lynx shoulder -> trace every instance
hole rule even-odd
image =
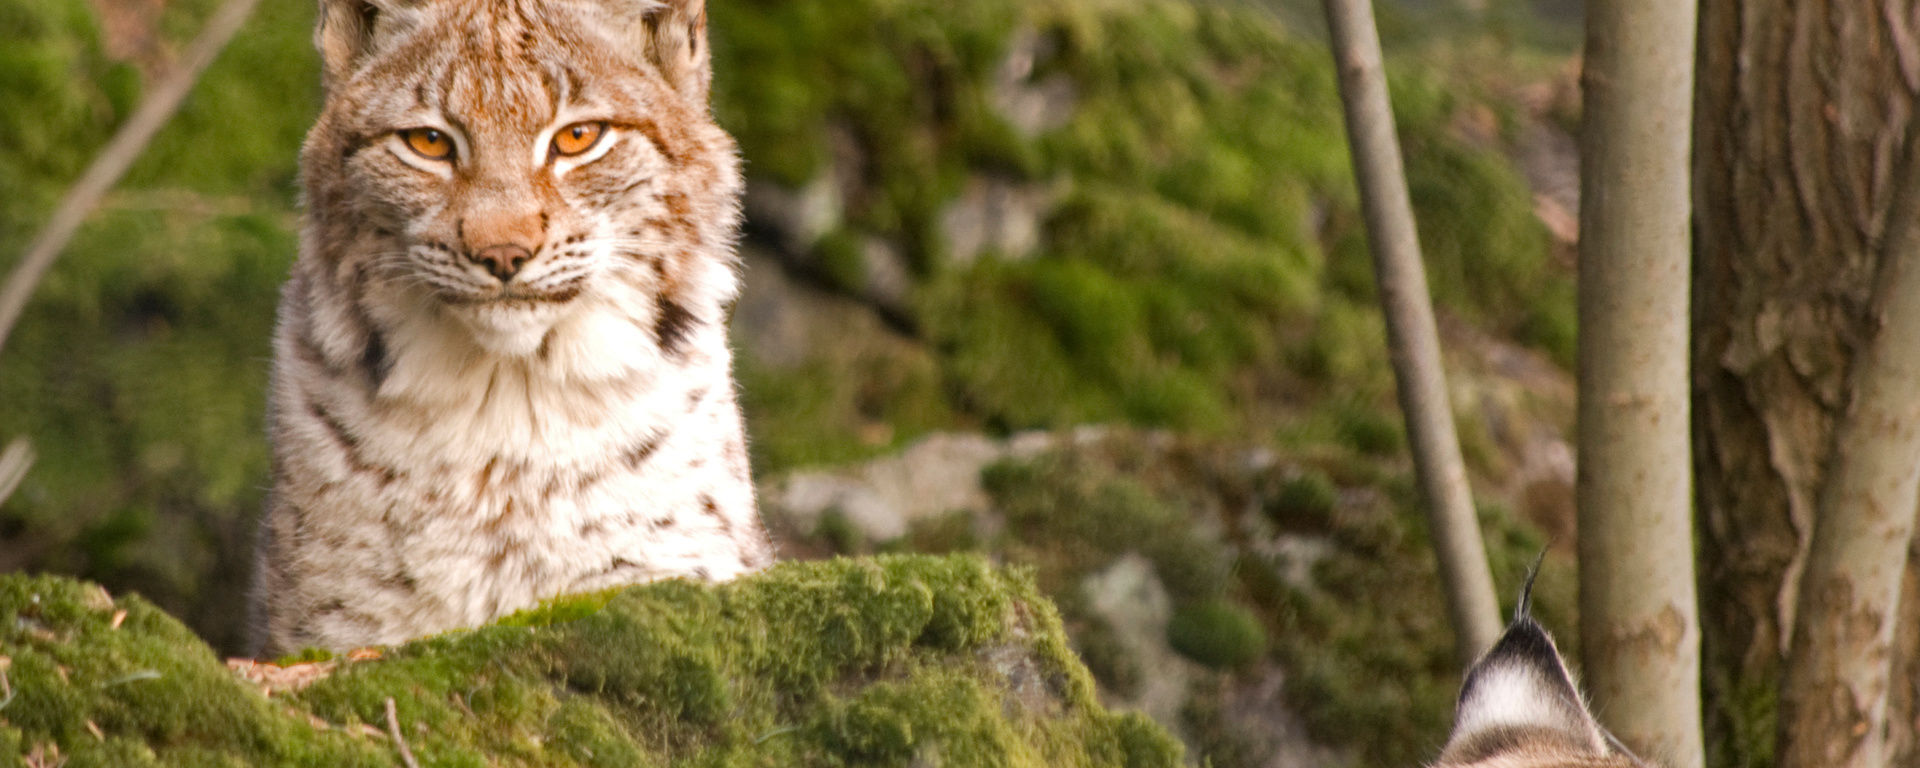
[[[1626,750],[1590,713],[1550,634],[1529,615],[1531,576],[1513,621],[1499,641],[1469,669],[1458,700],[1452,732],[1434,768],[1652,768]]]
[[[324,107],[301,152],[306,211],[301,250],[281,299],[268,404],[274,480],[262,527],[253,613],[268,650],[385,644],[489,620],[554,595],[669,577],[725,579],[768,565],[772,553],[755,508],[724,323],[737,289],[735,243],[741,180],[735,144],[710,118],[704,0],[321,0],[316,40],[323,62]]]

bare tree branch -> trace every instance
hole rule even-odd
[[[0,347],[2,347],[42,277],[88,215],[137,158],[161,127],[170,119],[202,73],[246,20],[259,0],[226,0],[213,14],[177,64],[148,94],[75,184],[68,191],[50,219],[15,266],[0,291]]]
[[[1406,421],[1415,466],[1441,572],[1462,667],[1469,665],[1498,639],[1502,625],[1447,393],[1436,327],[1387,91],[1379,41],[1370,0],[1324,0],[1355,170],[1361,197],[1401,408]]]
[[[29,441],[23,437],[15,437],[0,453],[0,503],[4,503],[17,488],[34,462],[36,457]]]
[[[418,763],[404,738],[399,725],[395,701],[393,697],[387,697],[384,702],[384,710],[387,722],[389,734],[395,744],[400,757],[407,768],[420,768]]]

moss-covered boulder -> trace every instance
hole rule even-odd
[[[771,525],[794,540],[785,550],[793,555],[971,551],[1032,567],[1036,586],[1058,607],[1070,643],[1093,675],[1104,703],[1145,713],[1183,741],[1194,763],[1214,768],[1412,766],[1434,758],[1461,683],[1437,568],[1409,462],[1336,431],[1301,434],[1292,443],[1248,445],[1134,430],[1082,428],[1066,434],[1024,434],[992,448],[929,450],[930,443],[841,475],[838,496],[819,492],[831,482],[817,476],[762,496]],[[1480,523],[1499,596],[1518,595],[1518,581],[1551,540],[1508,495],[1483,490]],[[953,501],[978,496],[943,515],[914,514],[887,489],[897,476],[939,477],[938,461],[977,475],[972,495],[949,487],[938,495]],[[1551,627],[1577,627],[1571,547],[1551,550],[1534,590],[1536,615]],[[797,520],[792,504],[825,498],[854,502]],[[907,532],[892,535],[869,521],[893,507]],[[971,444],[948,436],[936,443]]]
[[[68,765],[396,765],[408,754],[421,765],[637,766],[944,765],[991,766],[1171,766],[1180,763],[1179,745],[1141,716],[1109,713],[1096,701],[1090,677],[1068,650],[1058,616],[1026,575],[997,570],[978,557],[899,556],[787,564],[724,586],[674,581],[558,601],[488,627],[416,641],[370,659],[332,659],[325,675],[297,690],[265,690],[240,677],[186,627],[137,596],[114,598],[97,586],[58,577],[8,575],[0,585],[0,753],[64,758]]]

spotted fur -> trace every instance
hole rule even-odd
[[[254,608],[266,651],[386,644],[488,620],[558,594],[677,576],[724,580],[769,564],[771,548],[756,514],[723,321],[738,290],[734,249],[741,182],[735,145],[710,119],[703,0],[319,0],[325,104],[301,154],[307,214],[300,255],[282,292],[269,405],[274,480],[262,532]],[[598,143],[576,157],[557,154],[551,136],[583,120],[607,126]],[[400,132],[429,127],[454,142],[450,160],[437,161],[410,148]],[[520,254],[511,273],[489,272],[499,253]]]

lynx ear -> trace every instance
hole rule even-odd
[[[705,105],[708,101],[711,76],[710,52],[707,43],[707,17],[704,0],[606,0],[605,5],[630,26],[631,38],[644,53],[645,59],[654,65],[674,89],[690,102]]]
[[[1595,757],[1616,755],[1634,759],[1591,715],[1551,636],[1528,614],[1533,574],[1529,574],[1514,620],[1499,641],[1468,670],[1456,709],[1454,728],[1441,755],[1440,765],[1471,763],[1525,744],[1550,744],[1563,751]]]
[[[349,77],[356,66],[372,52],[381,38],[409,22],[421,0],[319,0],[318,22],[315,33],[315,44],[321,55],[323,67],[323,82],[329,87]]]
[[[1469,670],[1456,709],[1453,731],[1444,753],[1485,750],[1493,742],[1501,744],[1529,734],[1579,749],[1594,756],[1610,753],[1610,741],[1586,707],[1550,636],[1530,618],[1521,617],[1509,628],[1498,644]]]

